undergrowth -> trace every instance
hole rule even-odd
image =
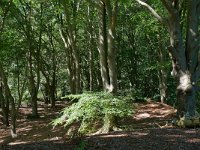
[[[83,93],[85,94],[77,95],[70,95],[69,97],[73,99],[74,98],[79,98],[78,102],[74,103],[70,106],[66,107],[61,113],[59,118],[55,119],[52,123],[54,127],[59,124],[63,124],[64,126],[69,128],[75,124],[78,124],[78,127],[77,132],[83,134],[99,131],[107,132],[116,125],[114,120],[113,122],[113,118],[118,119],[124,117],[131,116],[133,113],[133,106],[129,98],[125,96],[113,96],[112,94],[104,93]]]

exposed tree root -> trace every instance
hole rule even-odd
[[[188,116],[187,114],[180,118],[173,121],[173,124],[179,127],[185,128],[189,128],[198,127],[200,126],[200,115],[196,112],[195,116]]]
[[[115,117],[111,115],[106,115],[108,116],[105,116],[104,120],[104,124],[102,128],[95,133],[96,134],[104,134],[108,133],[112,131],[119,131],[123,130],[119,128],[116,126],[116,118]]]

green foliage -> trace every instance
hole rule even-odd
[[[65,127],[72,125],[74,124],[72,123],[80,123],[80,128],[79,126],[78,132],[83,133],[88,133],[96,131],[98,128],[97,126],[103,127],[102,126],[105,122],[103,121],[107,120],[104,118],[109,115],[110,116],[119,117],[119,118],[128,116],[132,115],[133,111],[133,108],[129,100],[124,96],[125,97],[114,96],[110,94],[102,93],[86,93],[81,95],[80,94],[80,98],[78,102],[71,105],[63,110],[60,117],[52,122],[53,126],[55,126],[59,124],[64,124]],[[74,96],[77,98],[77,95]]]
[[[77,148],[74,150],[84,150],[86,147],[86,142],[82,141],[81,141]]]
[[[68,95],[60,98],[62,99],[60,100],[73,101],[71,102],[79,100],[82,96],[80,93],[80,95],[76,95],[70,94],[72,95]]]

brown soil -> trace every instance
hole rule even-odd
[[[19,118],[17,121],[18,127],[17,129],[18,137],[13,139],[10,137],[9,128],[5,128],[0,121],[0,150],[60,150],[77,149],[81,150],[83,149],[92,150],[96,149],[103,150],[161,150],[185,150],[200,149],[200,130],[197,128],[190,129],[186,129],[176,128],[170,125],[171,119],[175,113],[175,110],[171,107],[167,105],[156,102],[151,102],[136,104],[136,112],[133,117],[124,119],[119,122],[120,127],[127,130],[125,131],[118,131],[107,133],[109,134],[92,135],[81,138],[70,140],[66,133],[67,131],[61,125],[53,129],[49,123],[58,116],[58,114],[63,107],[67,105],[67,103],[57,102],[57,108],[52,110],[48,107],[40,106],[39,109],[40,119],[35,119],[29,120],[25,117],[30,113],[30,108],[25,108],[27,107],[20,108]]]

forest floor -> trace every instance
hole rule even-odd
[[[124,131],[114,131],[107,134],[92,135],[76,139],[70,140],[65,129],[61,125],[53,129],[50,123],[53,119],[57,117],[60,111],[67,103],[63,104],[63,102],[57,102],[57,106],[56,109],[51,109],[46,106],[40,106],[39,109],[40,118],[30,120],[26,118],[27,114],[30,114],[30,108],[25,107],[21,108],[17,122],[18,126],[17,129],[18,137],[14,139],[10,137],[9,129],[2,125],[0,121],[0,150],[69,150],[67,149],[76,150],[96,150],[94,149],[103,150],[185,150],[200,149],[200,129],[198,128],[187,129],[177,128],[170,125],[170,120],[173,116],[175,114],[175,110],[171,107],[167,105],[156,102],[149,101],[144,103],[137,103],[137,109],[135,114],[131,117],[120,121],[119,126],[121,123],[121,128],[127,129]]]

